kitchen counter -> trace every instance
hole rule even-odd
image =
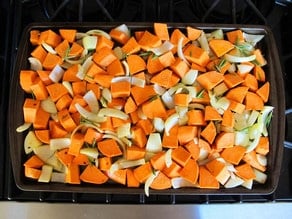
[[[191,205],[119,205],[97,204],[75,204],[61,203],[11,202],[5,201],[0,203],[0,219],[6,219],[10,218],[17,219],[19,218],[24,219],[28,218],[31,219],[37,218],[48,219],[83,218],[81,219],[92,218],[123,218],[132,219],[136,218],[143,219],[153,219],[157,218],[161,219],[166,218],[182,218],[186,219],[190,218],[195,219],[214,218],[218,219],[223,218],[249,219],[292,218],[292,203],[272,203],[228,204],[213,204]]]

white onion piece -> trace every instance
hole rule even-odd
[[[229,54],[225,54],[224,57],[228,62],[239,63],[244,62],[248,62],[252,61],[256,59],[256,56],[255,55],[245,56],[234,56]]]
[[[132,78],[131,76],[131,84],[139,87],[143,87],[141,88],[145,87],[146,81],[144,79],[133,76]]]
[[[246,42],[247,42],[253,45],[254,46],[261,40],[263,39],[264,35],[249,34],[244,32],[243,31],[243,36]]]
[[[249,73],[253,68],[253,66],[252,65],[244,64],[238,64],[237,67],[240,74],[242,74]]]
[[[77,32],[75,36],[76,40],[79,40],[88,35],[88,34],[81,32]]]
[[[249,180],[245,180],[244,183],[243,183],[240,185],[248,189],[252,189],[253,184],[253,180],[251,179]]]
[[[73,65],[82,64],[84,60],[83,58],[78,59],[78,60],[67,58],[66,58],[64,63],[70,63],[68,64]],[[73,58],[72,56],[71,58]]]
[[[53,138],[55,139],[50,139],[50,144],[49,142],[50,148],[50,149],[54,151],[59,150],[64,148],[68,148],[69,147],[71,143],[71,139],[69,138]]]
[[[161,97],[162,100],[165,106],[169,109],[170,109],[174,108],[175,104],[174,103],[173,97],[170,95],[168,91],[166,91]]]
[[[92,148],[89,147],[85,148],[81,148],[79,153],[87,156],[94,159],[97,159],[99,155],[98,149],[96,147]]]
[[[169,41],[165,41],[163,44],[158,47],[150,49],[150,51],[152,51],[155,55],[159,56],[173,49],[174,47],[174,45]]]
[[[152,183],[157,176],[158,176],[159,172],[160,171],[155,171],[154,173],[150,175],[150,176],[145,182],[144,188],[145,194],[148,198],[149,196],[149,189]]]
[[[187,63],[188,66],[190,66],[190,64],[186,59],[183,53],[183,48],[182,50],[183,44],[183,37],[181,37],[178,41],[177,49],[177,53],[180,59]]]
[[[164,123],[163,119],[159,118],[160,117],[155,117],[152,121],[154,128],[156,131],[162,133],[164,129]]]
[[[170,133],[169,132],[171,128],[177,124],[178,124],[179,120],[179,114],[177,113],[175,113],[173,114],[166,119],[165,124],[165,132],[166,136],[169,136]]]
[[[44,42],[41,43],[43,44],[41,44],[44,49],[48,52],[55,55],[56,54],[58,53],[53,49],[53,47],[48,44]]]
[[[160,133],[151,133],[148,138],[146,145],[146,151],[152,152],[154,153],[162,151],[162,145]]]
[[[167,150],[165,154],[165,161],[166,167],[170,167],[172,163],[172,158],[171,153],[172,155],[172,149],[171,148]]]
[[[98,115],[98,114],[87,111],[85,108],[80,105],[81,104],[76,103],[75,106],[77,110],[80,114],[81,116],[90,121],[98,123],[106,121],[106,118]]]
[[[28,60],[30,63],[30,69],[35,71],[42,70],[42,65],[40,61],[36,58],[32,57],[29,57]]]
[[[254,110],[251,111],[253,112],[251,112],[249,117],[247,121],[247,126],[252,126],[256,121],[260,113],[258,111]]]
[[[154,90],[156,93],[157,94],[161,96],[162,95],[165,93],[166,89],[155,83],[153,86]]]
[[[198,70],[194,69],[190,69],[183,77],[182,79],[182,83],[188,85],[192,85],[195,81],[198,75]]]
[[[138,117],[142,120],[147,120],[147,117],[142,110],[142,109],[140,106],[137,111],[138,113]]]
[[[92,58],[92,56],[89,56],[84,62],[81,66],[80,64],[79,67],[78,71],[76,75],[79,79],[83,80],[84,79],[87,72],[89,68],[93,63]]]
[[[62,79],[64,72],[65,72],[61,66],[57,64],[50,73],[49,76],[49,77],[51,80],[52,81],[56,83],[57,83]]]
[[[124,60],[123,59],[122,63],[124,67],[126,77],[127,76],[131,75],[130,74],[129,67],[128,63]]]
[[[98,115],[98,116],[103,117],[113,117],[118,118],[123,120],[127,120],[129,118],[128,114],[127,114],[120,110],[112,108],[103,108],[99,110]]]
[[[210,49],[208,41],[205,33],[204,32],[203,30],[199,38],[198,37],[198,41],[202,49],[204,50],[209,54],[211,50]]]
[[[236,70],[236,65],[233,63],[229,66],[228,71],[230,73],[234,73]]]
[[[126,56],[126,55],[123,51],[121,47],[118,46],[114,48],[113,51],[116,57],[120,60],[124,59]]]
[[[117,137],[120,138],[127,137],[131,136],[131,123],[128,123],[124,124],[118,127],[116,133],[117,131]]]
[[[206,107],[202,104],[196,103],[190,103],[188,106],[189,108],[194,109],[200,109],[204,110],[205,108]]]
[[[259,154],[256,154],[257,159],[260,165],[265,166],[267,166],[267,157],[263,155]]]
[[[130,31],[127,25],[126,24],[122,24],[118,26],[114,28],[114,29],[124,33],[125,34],[129,37],[130,37]]]
[[[95,50],[96,48],[97,43],[98,39],[97,36],[90,36],[88,35],[82,38],[82,42],[84,49],[87,49],[88,51],[91,50]]]
[[[86,32],[86,34],[91,35],[100,35],[110,40],[111,40],[111,36],[106,32],[102,30],[98,29],[92,29],[94,30],[90,30]]]
[[[83,97],[84,101],[85,100],[89,107],[91,111],[91,112],[96,113],[98,112],[100,107],[99,106],[98,101],[96,97],[94,92],[91,90],[89,90]]]
[[[236,176],[234,177],[230,177],[224,186],[226,188],[233,188],[239,186],[243,183],[244,183],[244,180]]]
[[[55,104],[51,98],[49,96],[47,99],[41,100],[41,108],[45,111],[51,114],[56,114],[58,112]]]
[[[32,123],[25,123],[21,125],[16,128],[16,132],[20,133],[24,131],[25,131],[31,127]]]
[[[102,91],[102,96],[107,102],[108,103],[112,102],[112,96],[110,90],[107,88],[103,88]]]
[[[194,184],[188,181],[181,177],[175,177],[177,178],[172,178],[171,181],[172,186],[175,190],[176,189],[184,187],[198,187],[198,185],[196,184]]]
[[[65,183],[65,180],[66,174],[62,172],[52,172],[51,179],[50,181],[53,182]]]
[[[256,176],[256,178],[254,180],[259,183],[264,184],[266,182],[267,178],[267,174],[264,173],[254,168],[253,169]]]
[[[136,160],[127,160],[123,158],[121,158],[119,159],[111,165],[109,172],[112,173],[113,173],[118,170],[121,169],[129,168],[137,166],[144,165],[145,163],[145,159],[143,158]]]
[[[125,81],[131,83],[131,77],[129,76],[119,76],[117,77],[113,77],[111,81],[112,83],[121,82]]]
[[[73,89],[71,83],[68,81],[62,81],[62,84],[67,90],[72,97],[74,96]]]

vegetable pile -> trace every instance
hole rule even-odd
[[[242,186],[252,190],[253,182],[266,183],[267,155],[269,151],[269,140],[267,128],[271,120],[273,107],[267,105],[269,98],[270,84],[266,79],[264,67],[267,63],[262,52],[256,45],[264,36],[248,34],[239,29],[224,32],[220,29],[207,33],[190,25],[185,28],[170,30],[166,23],[154,23],[152,29],[131,31],[125,23],[108,31],[94,29],[83,33],[73,29],[43,30],[30,30],[30,42],[33,48],[29,57],[30,69],[20,70],[20,86],[27,94],[23,106],[24,124],[17,128],[17,132],[27,132],[24,142],[24,150],[27,156],[24,166],[24,173],[26,177],[39,182],[59,182],[71,184],[79,184],[86,183],[99,184],[115,182],[130,187],[144,187],[147,196],[150,188],[159,190],[173,188],[190,187],[214,189]]]

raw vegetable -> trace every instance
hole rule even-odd
[[[23,104],[23,123],[17,128],[16,132],[25,132],[24,149],[27,158],[24,164],[24,176],[40,182],[59,182],[71,184],[102,184],[111,181],[129,187],[143,187],[147,196],[152,189],[159,190],[173,188],[189,187],[215,189],[242,186],[251,190],[253,183],[265,183],[269,148],[268,127],[272,117],[273,107],[269,105],[270,82],[266,80],[265,66],[267,62],[263,53],[256,45],[263,37],[245,33],[241,30],[232,30],[225,33],[219,29],[209,33],[191,26],[171,31],[165,23],[154,23],[153,29],[141,30],[132,33],[125,23],[108,31],[95,29],[82,33],[75,29],[45,30],[31,30],[30,40],[33,48],[28,59],[31,68],[20,70],[19,83],[24,92],[28,94]]]

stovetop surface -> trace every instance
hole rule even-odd
[[[292,81],[292,75],[288,73],[292,71],[292,33],[291,29],[292,21],[292,6],[284,1],[280,1],[281,5],[271,1],[253,1],[243,0],[231,1],[173,0],[169,1],[165,0],[148,1],[144,0],[139,1],[131,0],[120,1],[116,0],[84,1],[73,0],[69,1],[49,1],[28,0],[24,1],[1,2],[0,13],[0,32],[6,34],[0,34],[0,61],[1,103],[0,108],[2,112],[0,119],[1,130],[0,135],[0,167],[0,193],[0,200],[25,201],[96,203],[106,203],[121,204],[125,203],[136,204],[149,204],[201,203],[237,203],[283,201],[292,201],[292,149],[284,148],[282,165],[278,188],[272,195],[228,195],[224,196],[198,195],[185,196],[177,195],[152,195],[148,197],[141,195],[88,194],[43,192],[27,192],[19,190],[15,184],[11,168],[6,129],[7,125],[7,110],[10,73],[13,67],[13,63],[17,50],[17,46],[24,27],[31,22],[58,21],[95,21],[110,22],[114,21],[125,22],[130,21],[141,22],[151,22],[155,21],[168,22],[220,23],[261,24],[270,26],[274,34],[282,63],[283,75],[286,85],[285,90],[286,108],[292,108],[292,89],[289,85]],[[292,141],[292,116],[287,116],[286,127],[286,139]],[[84,3],[79,6],[79,2]],[[232,10],[235,6],[237,10]]]

